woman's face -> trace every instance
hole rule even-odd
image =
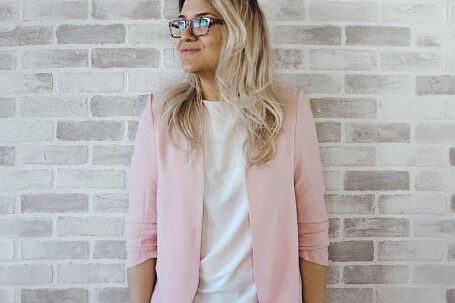
[[[209,75],[213,74],[215,71],[221,50],[222,39],[221,24],[212,24],[210,26],[208,34],[204,36],[194,36],[188,27],[183,31],[180,38],[176,39],[176,48],[179,52],[180,57],[183,69],[187,72],[202,75],[204,74]],[[207,0],[186,0],[180,13],[180,18],[188,20],[197,17],[210,17],[220,19],[222,18]],[[185,48],[190,48],[197,49],[197,51],[184,51]]]

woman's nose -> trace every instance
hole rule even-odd
[[[181,33],[181,38],[183,41],[190,40],[194,40],[198,38],[192,34],[190,30],[190,28],[189,26],[185,28]]]

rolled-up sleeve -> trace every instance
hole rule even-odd
[[[329,243],[328,230],[329,226],[324,197],[325,186],[324,182],[316,128],[308,97],[304,95],[303,91],[299,88],[296,108],[295,145],[295,158],[294,185],[297,208],[298,234],[299,250],[299,257],[311,262],[327,266],[328,264],[328,247]]]
[[[149,94],[145,108],[139,117],[131,163],[128,199],[129,203],[125,226],[126,246],[126,251],[127,255],[126,266],[128,268],[141,263],[149,259],[157,257],[157,220],[156,203],[157,181],[157,169],[155,137],[155,131],[151,103],[154,97]]]

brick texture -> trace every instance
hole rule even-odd
[[[455,303],[455,181],[455,3],[451,0],[364,0],[260,0],[271,32],[272,56],[277,79],[303,89],[309,96],[319,142],[326,192],[324,197],[329,217],[329,255],[327,303],[403,303],[414,302]],[[166,21],[178,16],[176,0],[0,0],[0,207],[0,301],[5,303],[66,302],[95,303],[99,302],[124,303],[128,301],[125,262],[125,215],[128,209],[128,175],[138,119],[149,94],[184,76]]]

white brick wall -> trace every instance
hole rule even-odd
[[[274,64],[280,78],[307,91],[316,120],[326,184],[326,203],[330,218],[330,260],[327,302],[348,303],[455,303],[455,2],[451,0],[285,0],[261,0],[272,32]],[[176,16],[177,0],[0,0],[0,303],[71,302],[127,302],[124,238],[124,216],[127,210],[128,174],[137,119],[145,104],[145,95],[182,76],[178,54],[173,54],[173,40],[169,37],[166,20]]]

